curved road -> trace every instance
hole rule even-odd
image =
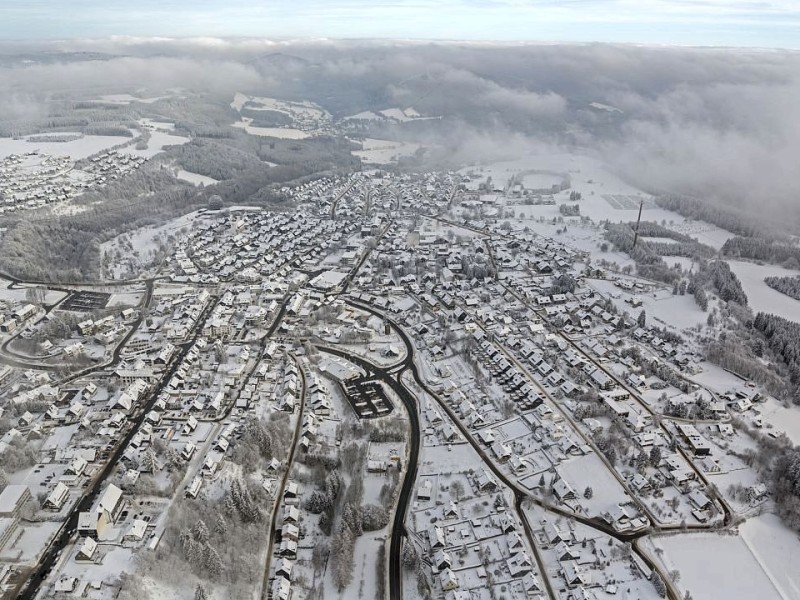
[[[531,529],[522,507],[522,501],[527,500],[549,511],[565,518],[574,520],[603,533],[623,543],[630,543],[633,551],[652,570],[659,573],[664,580],[669,600],[679,600],[680,596],[672,581],[658,564],[638,548],[636,541],[650,533],[650,529],[621,534],[601,519],[582,516],[550,504],[532,495],[507,477],[495,464],[460,421],[448,404],[427,386],[420,376],[416,365],[413,360],[413,346],[409,338],[396,322],[371,307],[348,299],[348,304],[386,319],[397,331],[407,348],[407,355],[401,370],[410,369],[417,385],[434,399],[447,414],[467,441],[484,461],[496,478],[514,492],[516,508],[540,571],[541,576],[551,598],[559,598],[550,585],[544,563],[539,555]],[[393,580],[390,566],[390,600],[398,600],[402,598],[402,579]],[[396,555],[399,560],[399,547]]]

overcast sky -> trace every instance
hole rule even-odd
[[[658,44],[800,48],[800,0],[224,0],[0,0],[0,39],[41,39],[118,36],[250,36],[280,38],[385,38],[458,40],[618,42]]]

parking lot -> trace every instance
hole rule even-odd
[[[111,294],[102,292],[80,291],[75,292],[61,304],[60,309],[75,312],[90,312],[96,310],[105,308],[110,298]]]
[[[357,416],[361,419],[367,419],[385,416],[391,413],[394,407],[380,384],[373,380],[355,379],[344,382],[342,386],[344,394]]]

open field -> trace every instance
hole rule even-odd
[[[744,290],[747,296],[749,304],[755,312],[763,312],[775,314],[790,320],[797,320],[800,312],[800,302],[771,288],[764,283],[764,278],[769,276],[786,277],[798,276],[800,272],[773,265],[762,265],[742,261],[730,260],[729,263],[732,270],[741,281]]]
[[[266,137],[272,137],[284,139],[304,139],[311,137],[309,133],[297,129],[289,128],[263,127],[251,126],[252,119],[243,118],[239,121],[235,122],[232,126],[243,130],[250,135]]]
[[[677,569],[680,574],[679,589],[690,591],[695,600],[711,600],[721,598],[732,600],[743,600],[757,598],[764,600],[794,600],[800,598],[800,594],[786,595],[779,589],[770,572],[765,571],[759,556],[755,554],[744,538],[713,533],[701,533],[660,537],[654,540],[655,547],[665,550],[663,559],[669,569]],[[732,574],[748,574],[745,578]]]
[[[395,161],[402,156],[409,156],[413,154],[421,147],[419,144],[367,138],[361,142],[362,146],[362,150],[358,150],[351,152],[356,156],[360,157],[364,162],[374,164],[387,164]]]
[[[30,142],[26,140],[22,140],[7,138],[0,138],[0,159],[13,154],[24,154],[34,152],[39,152],[56,156],[68,156],[74,160],[87,157],[117,145],[131,141],[131,138],[116,136],[98,136],[88,135],[72,141],[62,142],[44,142],[40,141]]]

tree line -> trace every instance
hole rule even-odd
[[[678,213],[687,218],[704,221],[718,226],[735,234],[748,237],[763,237],[768,238],[776,236],[775,229],[776,223],[766,223],[758,219],[756,215],[729,207],[724,207],[708,201],[681,195],[663,195],[655,198],[656,204],[661,208]]]
[[[796,300],[800,300],[800,276],[786,277],[769,276],[764,279],[765,284],[774,289]]]
[[[769,239],[737,236],[727,240],[723,245],[721,250],[724,255],[762,261],[774,264],[782,264],[790,268],[800,268],[800,247]]]
[[[794,387],[792,396],[795,403],[800,403],[800,323],[795,322],[776,315],[759,312],[753,322],[753,327],[762,333],[766,339],[768,346],[781,357],[788,367],[790,380]]]

